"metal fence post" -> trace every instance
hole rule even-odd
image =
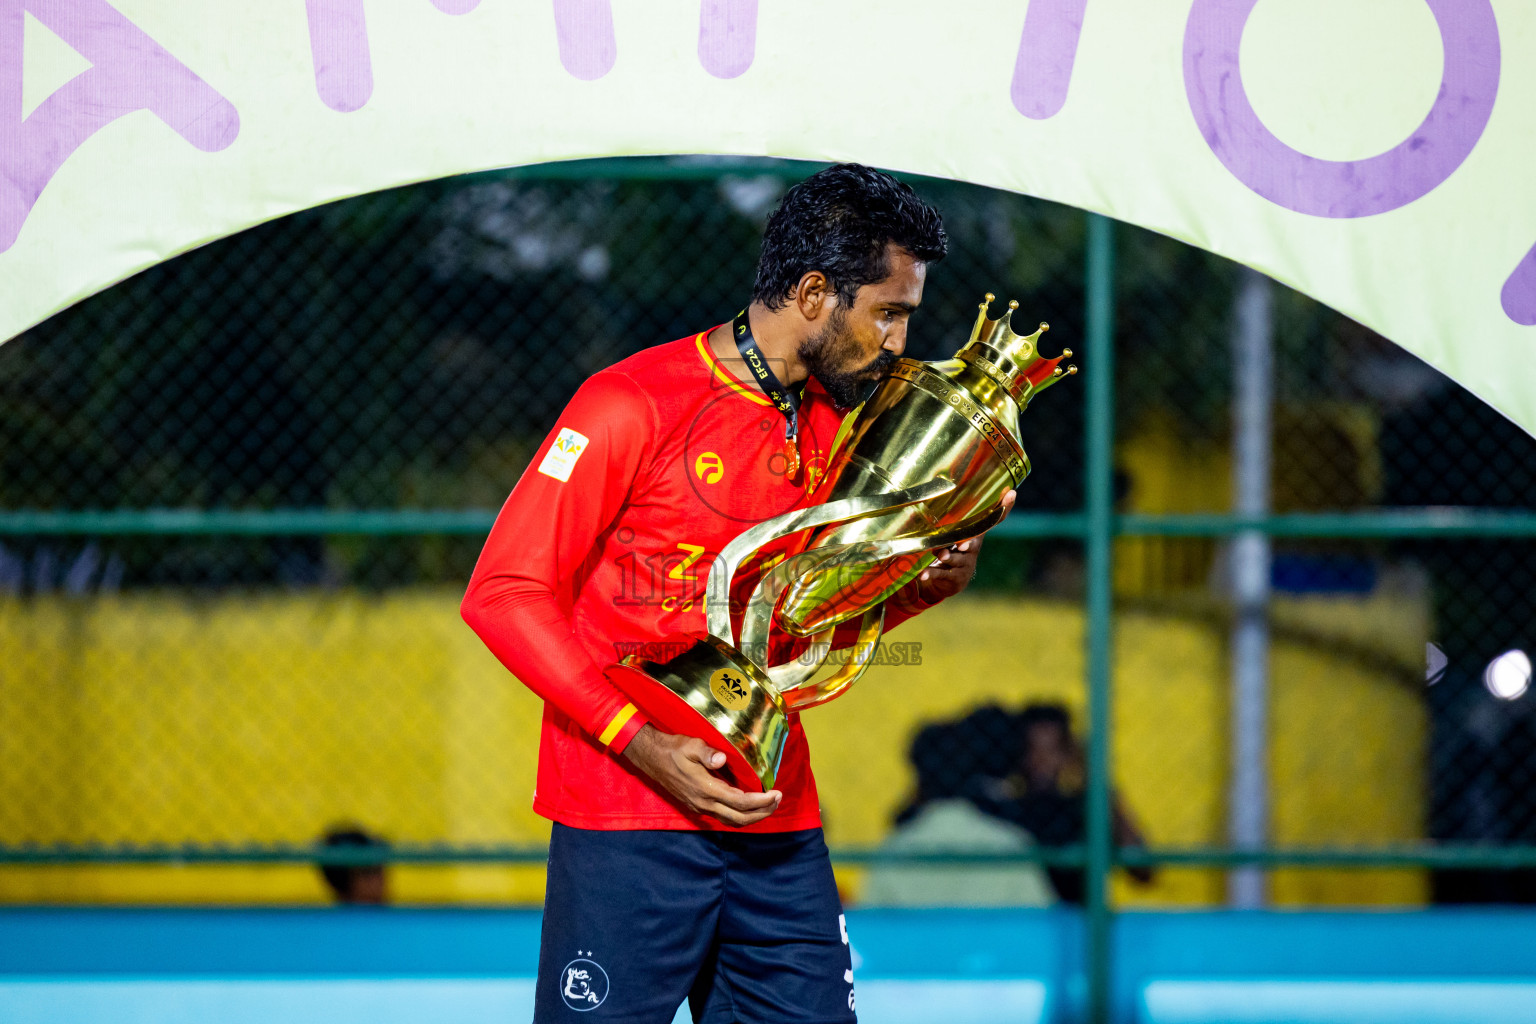
[[[1089,745],[1086,820],[1086,915],[1088,1021],[1105,1024],[1110,1020],[1113,979],[1111,919],[1107,890],[1113,860],[1110,788],[1111,673],[1112,669],[1113,420],[1114,404],[1113,327],[1114,221],[1089,213],[1087,227],[1086,292],[1086,420],[1087,574],[1086,623]]]
[[[1228,836],[1235,849],[1262,849],[1267,836],[1270,803],[1268,769],[1269,642],[1268,608],[1271,570],[1271,539],[1260,530],[1236,534],[1231,545],[1231,584],[1236,616],[1231,633],[1232,748],[1228,814]],[[1271,281],[1255,270],[1243,268],[1237,293],[1233,345],[1233,508],[1238,514],[1257,518],[1269,515],[1274,391],[1273,317]],[[1227,883],[1229,905],[1252,909],[1266,904],[1268,874],[1256,865],[1229,871]]]

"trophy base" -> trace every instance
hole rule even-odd
[[[774,785],[788,731],[788,713],[781,698],[761,669],[733,647],[706,633],[675,636],[668,643],[681,648],[681,653],[658,662],[633,654],[607,669],[607,675],[657,727],[673,733],[697,737],[726,754],[726,771],[739,788],[755,792],[769,791]]]

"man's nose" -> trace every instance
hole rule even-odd
[[[893,327],[886,335],[882,348],[899,357],[904,353],[907,337],[907,325],[903,323]]]

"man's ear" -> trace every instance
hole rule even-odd
[[[818,270],[805,273],[798,283],[794,292],[794,299],[801,316],[807,321],[814,322],[834,307],[837,301],[836,293],[830,288],[830,283],[824,274]]]

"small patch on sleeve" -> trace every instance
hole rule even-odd
[[[555,439],[538,468],[538,472],[563,482],[568,480],[571,472],[577,461],[589,443],[589,438],[569,428],[563,428]]]

